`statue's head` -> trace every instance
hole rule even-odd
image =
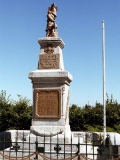
[[[53,15],[56,16],[57,16],[57,13],[56,12],[58,8],[54,5],[56,4],[54,3],[52,4],[50,9]]]

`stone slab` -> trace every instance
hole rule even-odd
[[[72,77],[72,76],[69,72],[60,70],[36,70],[29,73],[29,78],[33,81],[37,80],[38,82],[39,80],[39,84],[42,80],[43,82],[48,81],[48,82],[53,81],[54,83],[58,82],[58,83],[62,82],[63,84],[63,81],[67,81],[69,83],[71,82],[73,78]]]
[[[58,46],[62,49],[63,49],[65,45],[62,39],[58,37],[45,37],[38,39],[38,43],[39,43],[41,47],[45,47],[47,43],[48,44],[52,44],[54,46]]]
[[[69,125],[61,126],[44,126],[46,125],[41,126],[37,126],[33,125],[35,126],[31,126],[32,131],[33,129],[39,131],[41,135],[42,133],[42,135],[46,133],[48,133],[45,135],[51,134],[49,133],[54,133],[54,136],[57,132],[58,133],[62,134],[60,133],[68,135],[71,134],[70,127]]]

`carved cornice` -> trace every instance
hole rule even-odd
[[[62,40],[62,39],[55,37],[46,37],[38,39],[38,42],[42,48],[45,48],[47,44],[50,44],[54,46],[55,47],[59,46],[62,50],[63,49],[65,45],[63,41]]]

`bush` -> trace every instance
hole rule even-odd
[[[5,131],[11,129],[30,129],[32,117],[32,107],[30,103],[30,99],[29,101],[26,97],[24,99],[22,96],[18,95],[18,101],[16,101],[10,100],[10,94],[7,98],[6,93],[5,91],[1,91],[0,96],[0,131]]]

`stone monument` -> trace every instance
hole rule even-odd
[[[54,3],[48,9],[47,18],[46,37],[45,37],[38,39],[38,43],[40,44],[40,53],[38,63],[38,69],[29,73],[29,78],[31,79],[33,87],[33,108],[32,125],[30,129],[31,133],[32,133],[39,136],[53,136],[59,134],[65,134],[66,136],[70,135],[71,132],[69,122],[69,89],[70,83],[72,80],[72,76],[69,72],[65,71],[64,66],[62,51],[65,45],[61,38],[58,37],[57,26],[55,22],[55,20],[57,16],[56,12],[57,8]]]

